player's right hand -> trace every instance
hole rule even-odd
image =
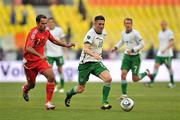
[[[129,49],[127,49],[128,56],[129,55],[133,52]]]
[[[40,58],[44,60],[47,60],[47,56],[41,55]]]
[[[66,47],[69,48],[74,46],[75,48],[75,43],[68,43]]]
[[[98,54],[94,54],[94,58],[98,60],[101,60],[103,58]]]

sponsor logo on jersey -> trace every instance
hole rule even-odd
[[[88,35],[87,38],[88,39],[90,39],[92,37]]]

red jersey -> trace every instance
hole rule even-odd
[[[46,30],[42,32],[39,32],[37,28],[37,27],[34,27],[29,33],[26,40],[24,52],[24,58],[28,61],[32,61],[30,62],[41,60],[41,58],[40,57],[33,54],[27,52],[26,48],[28,47],[32,47],[33,48],[39,53],[43,55],[44,55],[44,46],[46,45],[46,41],[48,40],[53,41],[55,41],[55,39],[51,34],[49,31],[50,30]]]

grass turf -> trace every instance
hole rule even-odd
[[[142,83],[128,83],[128,95],[134,100],[135,104],[134,109],[130,112],[124,112],[120,107],[119,103],[116,99],[120,94],[120,83],[113,83],[112,86],[109,100],[113,107],[111,110],[102,111],[98,108],[101,106],[102,91],[102,87],[103,83],[87,83],[86,91],[82,94],[74,96],[72,99],[70,108],[65,108],[64,102],[65,94],[55,93],[54,97],[53,102],[56,106],[56,109],[52,111],[48,111],[44,109],[45,93],[45,83],[38,83],[34,89],[30,91],[30,102],[25,102],[22,97],[21,87],[24,83],[0,83],[0,120],[180,120],[180,83],[176,83],[176,88],[171,89],[167,88],[167,83],[156,83],[152,88],[148,88],[142,85]],[[66,83],[66,90],[68,90],[77,83]]]

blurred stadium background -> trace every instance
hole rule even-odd
[[[180,106],[179,102],[180,100],[180,81],[180,74],[180,6],[180,0],[80,0],[54,0],[0,0],[0,13],[1,17],[0,22],[0,120],[52,120],[60,119],[63,120],[93,120],[120,120],[118,119],[127,120],[179,120]],[[152,88],[146,88],[140,83],[128,83],[128,94],[135,102],[135,108],[130,112],[126,113],[121,110],[119,103],[116,99],[121,94],[120,87],[120,83],[112,83],[112,88],[109,98],[113,108],[109,111],[100,111],[98,108],[100,107],[102,84],[98,83],[88,83],[86,92],[73,98],[72,107],[67,109],[64,105],[65,94],[55,94],[53,100],[56,106],[56,110],[48,112],[44,110],[45,87],[45,83],[38,83],[35,89],[30,92],[30,102],[28,103],[23,100],[21,91],[21,87],[26,81],[23,71],[22,62],[23,48],[26,36],[29,30],[36,25],[35,18],[37,14],[44,14],[48,17],[54,17],[58,25],[63,28],[66,35],[67,42],[70,41],[77,43],[75,48],[69,50],[65,49],[64,53],[66,61],[64,67],[63,66],[66,81],[77,81],[77,71],[78,61],[81,50],[83,44],[82,40],[85,34],[92,25],[92,20],[95,15],[101,14],[105,16],[106,20],[105,28],[108,34],[104,46],[103,56],[105,65],[109,68],[114,82],[115,81],[120,82],[120,67],[123,50],[123,47],[118,53],[110,54],[109,51],[119,39],[121,31],[124,29],[123,24],[124,17],[131,17],[134,21],[134,28],[138,30],[143,37],[146,44],[142,52],[142,61],[141,70],[148,68],[152,71],[154,64],[154,56],[159,45],[157,35],[160,30],[160,21],[165,20],[167,21],[175,36],[175,44],[174,51],[175,55],[173,61],[173,67],[176,86],[173,90],[166,87],[169,80],[169,75],[165,67],[161,67],[156,81],[167,81],[164,83],[160,82],[155,84]],[[71,82],[65,83],[65,90],[69,89],[77,83]],[[100,81],[95,77],[91,76],[90,81]],[[39,76],[37,81],[46,80],[41,76]],[[58,78],[57,72],[55,68],[55,72]],[[132,76],[128,76],[130,81]],[[148,81],[148,78],[143,79]]]
[[[175,38],[174,57],[177,64],[173,65],[178,69],[175,71],[180,71],[177,66],[180,64],[178,58],[180,58],[180,16],[180,0],[0,0],[0,13],[1,17],[0,22],[1,29],[0,30],[0,55],[1,65],[1,69],[0,74],[4,74],[6,66],[3,71],[2,66],[6,61],[18,61],[22,60],[23,48],[25,41],[26,36],[29,30],[36,25],[35,18],[37,14],[44,14],[48,17],[54,17],[58,25],[63,29],[66,34],[66,38],[67,42],[69,41],[76,42],[77,46],[70,50],[64,50],[65,60],[78,60],[81,50],[83,44],[82,40],[85,34],[92,25],[92,20],[94,16],[100,14],[104,15],[106,19],[106,23],[105,28],[107,32],[107,38],[104,44],[103,58],[112,61],[116,60],[120,60],[122,57],[123,47],[118,53],[110,54],[109,50],[113,47],[118,40],[119,40],[121,31],[124,29],[123,24],[123,20],[125,17],[129,17],[133,18],[134,22],[134,28],[138,30],[141,34],[146,44],[144,50],[143,48],[142,57],[144,59],[151,59],[150,64],[152,68],[153,64],[153,59],[159,44],[157,37],[157,35],[160,30],[160,21],[165,20],[169,23],[169,28],[174,32]],[[148,60],[144,63],[143,67],[149,63]],[[15,71],[15,73],[19,71]]]

